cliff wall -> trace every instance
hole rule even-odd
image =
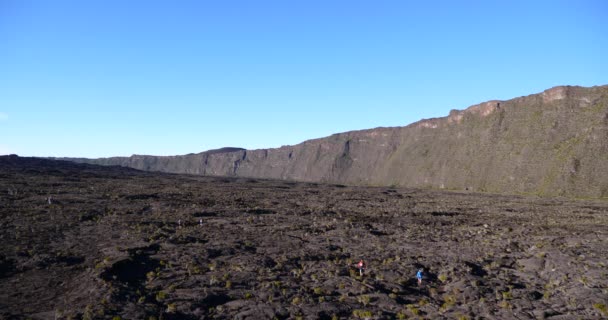
[[[93,159],[69,159],[74,161],[106,165],[119,165],[143,170],[210,175],[221,175],[349,184],[376,185],[392,185],[481,191],[503,193],[521,193],[556,196],[583,197],[608,197],[608,86],[582,87],[561,86],[549,89],[541,93],[504,101],[491,101],[472,106],[463,111],[453,110],[447,117],[422,120],[405,127],[379,128],[335,134],[328,137],[306,141],[297,145],[271,149],[250,150],[228,148],[180,156],[139,156]]]

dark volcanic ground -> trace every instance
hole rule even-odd
[[[608,202],[579,201],[422,190],[362,187],[146,173],[117,167],[99,167],[16,157],[0,157],[0,318],[13,319],[194,319],[411,319],[600,319],[608,317]],[[361,257],[369,263],[367,273],[361,278],[353,266]],[[420,266],[427,270],[424,286],[417,286],[415,272]]]

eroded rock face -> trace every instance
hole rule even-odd
[[[543,100],[546,103],[551,102],[556,100],[560,100],[566,98],[567,92],[567,87],[562,86],[558,86],[544,91],[542,94]]]
[[[379,128],[335,134],[325,138],[310,140],[297,145],[272,149],[250,150],[229,148],[188,155],[167,157],[139,156],[99,159],[71,159],[80,162],[109,165],[119,165],[144,170],[219,176],[235,176],[363,185],[394,185],[412,187],[425,187],[496,192],[583,197],[608,197],[608,97],[608,85],[588,88],[563,86],[549,89],[541,93],[505,101],[491,101],[472,106],[462,111],[453,110],[448,117],[423,120],[405,127]]]

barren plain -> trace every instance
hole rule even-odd
[[[363,187],[240,178],[227,178],[142,172],[130,169],[9,156],[0,158],[0,319],[442,319],[606,319],[608,315],[608,201],[576,200],[385,187]],[[363,258],[369,266],[362,277],[352,265]],[[417,285],[415,274],[420,267],[426,270],[422,286]]]

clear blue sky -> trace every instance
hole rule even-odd
[[[293,144],[339,132],[385,126],[403,126],[424,118],[446,116],[451,109],[460,109],[491,99],[505,99],[535,93],[557,85],[608,85],[608,1],[333,1],[265,0],[248,1],[124,1],[0,0],[0,154],[15,153],[24,156],[104,157],[137,154],[168,155],[192,153],[225,146],[253,149]]]

